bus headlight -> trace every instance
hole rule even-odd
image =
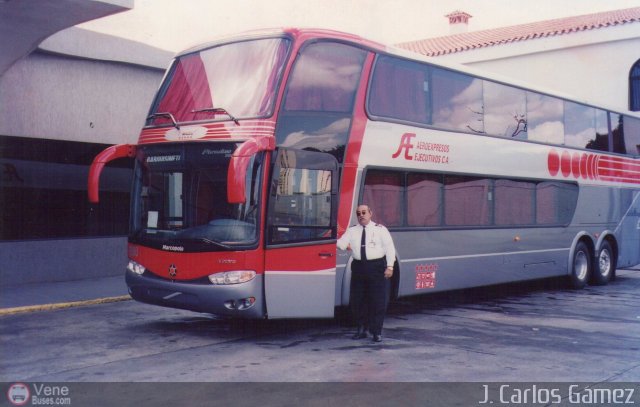
[[[130,260],[127,265],[127,269],[132,272],[139,275],[142,275],[146,270],[144,266],[134,261]]]
[[[256,276],[256,272],[251,270],[241,270],[239,271],[231,271],[212,274],[208,276],[211,283],[215,285],[219,285],[238,284],[247,282],[252,280]]]

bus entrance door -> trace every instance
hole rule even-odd
[[[282,148],[278,150],[270,185],[269,195],[265,260],[265,295],[268,318],[333,317],[335,304],[336,280],[336,226],[338,177],[337,172],[338,167],[336,159],[330,154]]]

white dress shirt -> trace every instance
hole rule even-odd
[[[366,227],[366,256],[367,260],[374,260],[386,257],[386,262],[388,267],[392,267],[395,261],[396,253],[394,244],[390,234],[387,228],[370,220]],[[337,241],[337,247],[342,250],[346,249],[350,246],[354,260],[361,260],[361,246],[362,232],[364,228],[361,224],[349,227],[346,231]]]

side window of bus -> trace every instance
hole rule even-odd
[[[575,212],[578,194],[578,185],[571,183],[513,179],[475,177],[453,174],[442,174],[371,169],[366,172],[361,201],[371,204],[375,220],[389,227],[435,227],[439,228],[456,227],[523,227],[544,226],[564,226],[570,222]]]
[[[403,207],[403,173],[390,171],[368,170],[366,176],[362,202],[370,205],[374,214],[373,220],[386,226],[401,226],[403,223],[402,219]]]
[[[524,90],[519,89],[488,81],[484,81],[484,90],[483,94],[484,102],[484,119],[485,133],[498,136],[516,139],[527,140],[526,94]]]
[[[625,116],[623,119],[624,141],[624,146],[626,154],[637,156],[640,156],[640,119]]]
[[[365,57],[366,51],[343,44],[330,42],[319,42],[304,47],[296,62],[294,69],[288,84],[284,110],[294,111],[351,112]]]
[[[526,92],[527,98],[527,131],[529,140],[560,145],[564,143],[564,124],[563,122],[564,108],[563,100],[534,92]]]
[[[613,113],[609,113],[610,117],[611,129],[611,136],[610,143],[611,151],[619,153],[624,154],[626,153],[624,132],[623,119],[622,115]]]
[[[564,101],[564,125],[565,135],[564,144],[571,147],[583,148],[600,151],[608,151],[608,135],[607,112],[605,111],[573,102]]]
[[[407,198],[407,226],[440,226],[442,222],[443,183],[442,176],[438,174],[420,173],[409,173],[407,176],[407,186],[406,190]]]
[[[483,92],[482,80],[463,74],[437,68],[432,69],[433,115],[433,125],[447,129],[478,133],[484,133],[483,103],[482,91]]]
[[[495,214],[495,225],[503,226],[524,225],[531,225],[535,223],[535,200],[536,184],[532,182],[499,179],[494,181],[494,186],[495,204],[494,208]]]
[[[571,220],[574,214],[576,207],[578,195],[578,186],[574,184],[551,182],[539,182],[536,187],[536,220],[538,225],[561,225],[568,224]]]
[[[291,168],[280,168],[278,180],[272,200],[269,223],[270,231],[269,242],[275,244],[328,239],[332,238],[331,219],[331,205],[332,171]]]
[[[305,46],[300,52],[286,86],[286,94],[276,130],[276,142],[278,146],[300,149],[311,148],[315,151],[325,152],[333,155],[338,161],[343,162],[355,99],[367,51],[341,43],[327,42],[318,42]]]
[[[446,175],[444,183],[445,221],[445,225],[452,226],[477,226],[490,225],[491,221],[490,217],[492,200],[491,183],[490,179],[453,175]]]
[[[368,108],[371,115],[412,122],[427,124],[431,123],[429,71],[427,66],[419,63],[386,56],[379,56],[376,63],[369,92]]]

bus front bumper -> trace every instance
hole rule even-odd
[[[152,275],[148,271],[140,275],[127,270],[125,278],[129,293],[133,299],[144,303],[205,313],[242,318],[264,318],[263,281],[262,275],[258,275],[250,281],[245,283],[225,285],[217,285],[201,282],[185,282],[168,280]]]

